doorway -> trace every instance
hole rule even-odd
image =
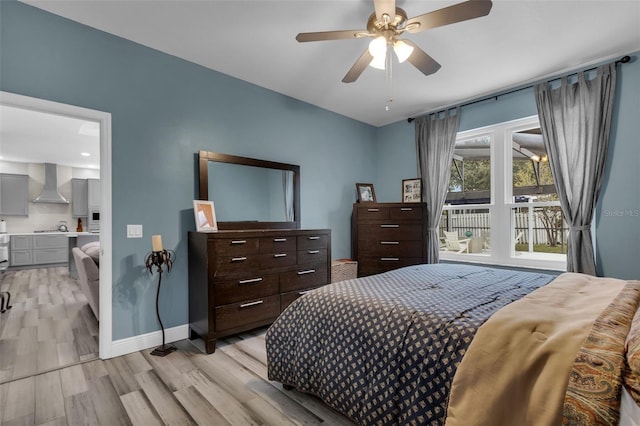
[[[99,131],[100,173],[100,260],[99,277],[100,281],[99,296],[100,321],[99,326],[99,357],[103,359],[110,358],[112,350],[112,241],[111,168],[111,113],[89,109],[0,91],[0,105],[40,112],[65,117],[69,117],[87,121],[97,123]]]

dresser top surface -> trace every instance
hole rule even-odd
[[[222,230],[205,232],[189,231],[189,235],[201,235],[210,238],[227,238],[240,235],[247,237],[256,237],[278,235],[306,235],[310,233],[327,234],[331,234],[331,229],[247,229],[245,230]]]

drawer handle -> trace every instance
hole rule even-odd
[[[259,305],[264,303],[263,299],[258,301],[256,301],[242,304],[238,307],[243,308]]]
[[[317,254],[321,252],[318,250],[310,250],[309,249],[308,254]]]
[[[395,257],[384,257],[379,260],[383,261],[399,261],[399,258]]]
[[[287,254],[285,253],[277,253],[279,254],[274,254],[273,257],[276,258],[282,258],[287,256]]]
[[[274,237],[273,242],[286,242],[287,240],[287,238],[275,238]]]
[[[246,244],[246,240],[233,240],[232,239],[231,244]]]
[[[383,224],[379,226],[382,228],[399,228],[400,225],[396,224]]]
[[[249,279],[241,280],[240,279],[239,284],[250,284],[260,282],[264,279],[262,278],[252,278],[254,279]]]
[[[370,212],[379,212],[379,209],[377,208],[368,208],[367,211]]]
[[[402,208],[399,210],[404,211],[411,211],[414,209],[410,208]]]
[[[298,271],[297,274],[300,275],[304,275],[314,273],[317,271],[314,269],[309,269],[311,270]]]
[[[303,295],[312,291],[313,290],[307,290],[305,291],[301,291],[297,294],[302,295]]]
[[[399,242],[397,241],[381,241],[380,244],[385,245],[399,245]]]
[[[310,236],[309,235],[308,240],[317,240],[321,238],[318,236]]]
[[[234,262],[239,262],[244,261],[248,258],[244,257],[235,257],[237,258],[232,258],[231,261]]]

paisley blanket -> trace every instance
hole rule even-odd
[[[621,400],[621,390],[623,385],[628,385],[630,393],[635,391],[628,377],[640,375],[640,371],[630,369],[630,336],[636,338],[637,330],[631,331],[634,317],[638,318],[640,302],[640,281],[629,281],[615,299],[598,317],[576,357],[570,374],[568,388],[564,400],[562,425],[585,426],[618,423]]]
[[[269,379],[293,386],[301,391],[317,395],[329,405],[358,423],[365,425],[420,424],[444,424],[452,379],[461,360],[479,327],[495,312],[550,282],[554,275],[459,265],[440,264],[412,266],[373,276],[331,284],[301,297],[288,307],[268,330],[266,337]]]

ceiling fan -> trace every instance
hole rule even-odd
[[[414,43],[407,39],[400,39],[404,32],[415,33],[442,26],[488,15],[492,6],[492,2],[487,0],[471,0],[433,11],[408,19],[405,11],[395,5],[395,0],[373,0],[375,12],[368,18],[366,30],[345,30],[321,32],[299,33],[296,37],[297,42],[307,42],[368,37],[373,38],[368,49],[364,51],[342,80],[345,84],[356,81],[368,65],[381,69],[389,66],[391,57],[388,46],[392,46],[400,62],[408,61],[426,75],[434,74],[440,68],[440,64],[431,57]]]

